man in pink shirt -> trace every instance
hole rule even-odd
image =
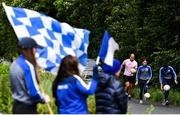
[[[123,68],[124,68],[123,80],[125,84],[125,90],[128,94],[129,100],[131,99],[131,94],[133,87],[134,89],[136,79],[135,76],[136,71],[135,70],[137,70],[137,66],[138,66],[136,61],[135,60],[135,56],[133,52],[132,54],[131,52],[130,57],[129,59],[124,60],[121,66],[120,73]],[[134,69],[134,72],[133,70]]]

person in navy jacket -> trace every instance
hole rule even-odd
[[[169,93],[169,91],[165,91],[163,87],[165,86],[163,85],[167,85],[172,86],[173,80],[175,84],[178,84],[177,79],[176,73],[175,72],[172,66],[164,65],[160,68],[159,73],[159,79],[161,87],[162,92],[163,90],[164,97],[164,101],[163,105],[168,105],[169,103],[168,99]]]
[[[97,66],[94,66],[93,71],[93,75],[91,80],[87,85],[80,76],[78,67],[79,63],[76,57],[69,55],[68,55],[62,59],[61,64],[59,68],[58,73],[53,83],[53,97],[55,97],[55,102],[58,108],[58,113],[61,114],[86,114],[88,113],[87,100],[88,95],[94,94],[95,93],[98,82],[97,75]]]
[[[150,66],[148,64],[147,66],[147,61],[148,60],[144,59],[142,65],[138,67],[138,68],[136,76],[136,84],[135,82],[136,86],[138,83],[140,90],[139,96],[140,100],[139,103],[142,104],[143,102],[143,95],[148,92],[147,91],[148,84],[152,77],[152,70]]]
[[[110,65],[103,64],[102,67],[103,72],[98,74],[99,81],[97,89],[95,94],[96,104],[96,113],[99,114],[126,114],[127,110],[127,100],[128,96],[125,92],[123,87],[119,80],[116,80],[116,77],[118,77],[120,73],[120,66],[121,66],[120,62],[116,59],[114,59],[113,62],[113,66],[108,66]]]

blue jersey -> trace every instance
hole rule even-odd
[[[164,79],[170,79],[174,78],[174,80],[177,80],[177,78],[176,74],[174,70],[171,66],[166,67],[168,68],[162,67],[160,69],[159,74],[159,78],[161,85],[163,80]]]
[[[152,70],[150,66],[146,65],[147,66],[141,65],[140,67],[139,65],[136,76],[136,80],[140,79],[143,80],[150,80],[152,77]]]
[[[57,97],[58,109],[58,113],[65,114],[86,114],[88,113],[88,109],[86,99],[87,101],[87,96],[91,94],[94,94],[97,86],[98,81],[94,79],[92,79],[87,85],[79,76],[75,75],[67,78],[62,82],[58,84],[57,89]]]
[[[23,55],[20,55],[17,60],[12,63],[10,69],[10,78],[12,89],[13,98],[18,101],[28,104],[33,104],[39,102],[44,102],[44,99],[40,91],[38,83],[36,77],[37,77],[35,68],[34,67],[28,60],[27,61]]]

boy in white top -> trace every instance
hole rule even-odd
[[[123,61],[122,65],[121,66],[120,73],[122,69],[125,68],[124,70],[123,79],[123,80],[125,84],[125,90],[128,94],[129,100],[131,99],[131,94],[133,87],[134,89],[135,83],[135,79],[136,81],[135,75],[137,68],[138,65],[136,61],[135,60],[135,56],[132,52],[130,55],[130,58]]]

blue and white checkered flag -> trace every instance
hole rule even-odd
[[[84,29],[80,29],[71,27],[69,24],[65,23],[61,23],[54,19],[45,15],[32,10],[30,10],[23,8],[18,8],[7,6],[3,3],[4,8],[8,18],[16,34],[18,39],[24,38],[25,37],[29,37],[33,39],[40,45],[44,47],[43,49],[38,49],[36,54],[37,60],[38,65],[42,68],[52,73],[56,74],[57,72],[62,58],[69,54],[75,56],[79,59],[80,65],[81,70],[85,69],[86,64],[87,60],[87,48],[89,44],[89,31]]]

